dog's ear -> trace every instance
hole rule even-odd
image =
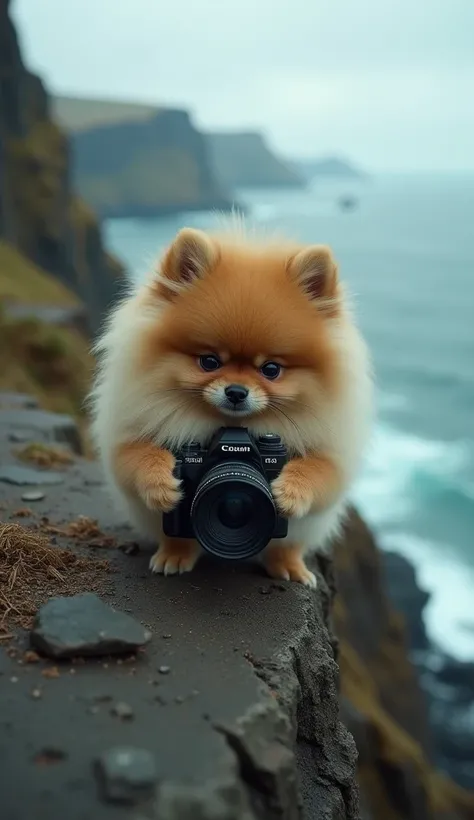
[[[159,272],[159,281],[164,295],[170,297],[175,293],[180,292],[211,269],[217,260],[218,250],[216,245],[203,231],[189,228],[182,228],[171,245],[166,252],[161,262]]]
[[[302,289],[311,301],[321,301],[321,306],[336,302],[338,294],[338,274],[337,265],[329,247],[321,245],[312,245],[300,251],[289,259],[287,266],[288,274]]]

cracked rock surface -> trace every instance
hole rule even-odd
[[[157,545],[140,542],[138,552],[129,553],[117,547],[137,538],[113,509],[101,485],[96,464],[78,459],[63,472],[63,484],[51,487],[20,522],[25,527],[46,516],[61,528],[81,515],[97,519],[105,535],[115,536],[117,546],[94,551],[111,562],[114,590],[105,603],[130,615],[153,634],[152,641],[132,656],[20,663],[3,642],[0,646],[0,684],[3,692],[0,719],[0,769],[2,773],[2,820],[71,820],[102,819],[158,820],[359,820],[358,792],[355,780],[356,754],[354,741],[339,720],[338,671],[328,612],[333,591],[330,566],[323,559],[313,567],[319,579],[315,592],[293,583],[272,584],[257,566],[204,560],[192,574],[164,578],[148,572],[149,555]],[[14,521],[14,511],[23,506],[22,488],[0,482],[1,517]],[[0,416],[0,463],[15,464],[9,437],[14,420]],[[89,546],[60,533],[55,538],[57,545],[84,552]],[[117,771],[125,760],[113,758],[117,749],[138,750],[128,769]],[[148,767],[143,789],[133,787],[134,765]],[[124,720],[113,711],[114,704],[128,704],[132,717]],[[108,799],[122,789],[133,794],[133,803]],[[28,648],[27,635],[19,632],[18,651]],[[48,757],[41,752],[46,746],[62,752]],[[156,775],[156,790],[149,784],[152,768]],[[97,786],[97,764],[102,776],[102,789]]]
[[[156,764],[152,754],[145,750],[131,747],[115,747],[104,752],[96,761],[95,768],[101,794],[108,802],[136,804],[153,798],[157,787],[157,779]]]
[[[101,656],[111,654],[124,654],[135,650],[148,643],[152,634],[128,614],[112,609],[93,593],[84,593],[72,596],[52,598],[38,610],[30,636],[31,645],[49,657],[62,658],[81,656]]]
[[[0,404],[0,426],[5,427],[10,426],[10,433],[24,432],[34,441],[39,441],[49,444],[59,443],[68,445],[76,453],[81,453],[81,446],[79,433],[73,419],[67,415],[54,413],[42,410],[17,408],[19,409],[12,409],[7,406]]]
[[[0,481],[20,486],[27,486],[48,485],[61,484],[63,480],[63,476],[59,473],[44,470],[42,471],[28,467],[13,465],[0,467]]]

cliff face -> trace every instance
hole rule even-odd
[[[24,255],[73,289],[86,303],[91,328],[96,330],[104,310],[115,296],[122,271],[121,264],[104,250],[99,226],[91,212],[72,194],[69,145],[66,137],[50,118],[48,97],[40,79],[27,71],[23,63],[16,33],[9,16],[9,0],[0,0],[0,237],[20,250]]]
[[[231,204],[215,177],[208,158],[207,146],[203,137],[194,127],[186,110],[151,109],[104,102],[102,115],[96,101],[70,100],[55,105],[64,126],[70,128],[74,159],[74,183],[88,204],[105,217],[144,217],[185,210],[229,209]]]
[[[359,752],[359,782],[367,820],[443,820],[474,817],[474,795],[462,789],[436,771],[433,764],[433,744],[428,724],[426,703],[417,681],[415,670],[409,661],[403,618],[390,607],[380,554],[368,528],[354,511],[348,526],[350,535],[336,545],[335,560],[337,594],[334,606],[334,626],[340,640],[339,661],[341,676],[341,703],[343,720],[353,735]]]
[[[207,138],[211,159],[216,175],[225,186],[231,189],[238,187],[304,187],[303,179],[296,170],[283,162],[272,152],[260,133],[218,133],[208,134]]]
[[[333,179],[349,180],[366,179],[366,174],[347,161],[334,157],[329,157],[318,159],[294,159],[288,161],[288,165],[307,180],[311,180],[317,177],[323,177]]]

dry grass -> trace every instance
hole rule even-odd
[[[59,281],[32,263],[20,252],[4,240],[0,240],[0,298],[30,304],[53,306],[72,307],[80,304],[80,300]]]
[[[35,319],[11,319],[2,314],[0,298],[0,390],[28,393],[37,397],[42,407],[52,411],[80,416],[83,412],[84,398],[89,388],[94,365],[88,342],[75,330],[47,325]]]
[[[45,469],[65,467],[73,463],[74,458],[71,452],[65,448],[49,446],[39,442],[33,442],[23,448],[16,451],[15,454],[19,459]]]
[[[81,304],[77,296],[54,277],[33,264],[22,253],[5,241],[0,240],[0,390],[29,393],[37,397],[41,405],[46,409],[57,412],[79,415],[83,412],[82,403],[89,387],[94,365],[87,340],[74,328],[52,326],[33,318],[15,319],[9,318],[6,311],[2,311],[2,303],[15,302],[38,306],[73,307]]]
[[[88,543],[90,547],[112,548],[117,545],[116,539],[112,536],[106,536],[101,530],[98,524],[97,520],[81,515],[63,527],[59,527],[45,522],[42,529],[48,534],[71,538]]]
[[[70,595],[84,591],[99,591],[106,582],[106,573],[109,563],[77,555],[71,551],[51,545],[43,533],[29,529],[15,523],[0,524],[0,632],[6,633],[8,624],[15,623],[28,629],[38,606],[54,595]]]

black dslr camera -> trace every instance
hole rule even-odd
[[[287,460],[287,452],[279,436],[270,434],[254,439],[245,428],[222,427],[214,435],[207,448],[202,448],[199,442],[192,442],[176,452],[175,476],[183,481],[184,497],[176,509],[163,515],[163,528],[165,535],[172,537],[195,538],[205,550],[217,556],[232,559],[246,559],[260,552],[270,540],[284,538],[288,530],[288,520],[277,513],[269,484],[278,476]]]

